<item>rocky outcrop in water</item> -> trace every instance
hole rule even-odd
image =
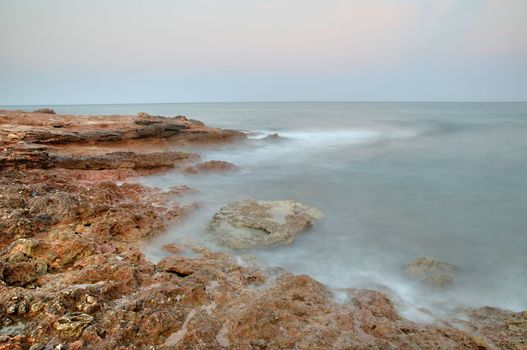
[[[193,175],[201,173],[216,173],[223,174],[239,170],[239,167],[229,162],[218,160],[211,160],[205,162],[199,163],[195,165],[190,166],[183,169],[183,172],[188,175]]]
[[[419,257],[409,262],[405,268],[405,273],[413,279],[432,287],[446,287],[453,284],[453,275],[459,268],[448,263],[423,257]]]
[[[84,136],[98,131],[101,122],[112,123],[111,130],[134,128],[130,124],[151,125],[159,120],[146,115],[123,117],[76,117],[41,113],[8,112],[2,111],[0,123],[3,150],[0,171],[0,350],[85,349],[361,349],[524,349],[526,345],[527,314],[489,308],[463,310],[459,318],[430,325],[417,324],[400,317],[387,294],[369,290],[345,290],[345,301],[337,303],[331,290],[306,275],[299,276],[255,264],[241,266],[232,256],[196,247],[173,245],[165,248],[174,254],[155,264],[146,260],[140,248],[143,243],[186,216],[196,206],[178,204],[178,197],[191,189],[183,186],[164,191],[128,182],[115,183],[143,173],[141,168],[155,161],[142,153],[164,152],[155,136],[136,140],[134,144],[118,141],[111,145],[92,140],[85,144],[60,143],[44,146],[31,143],[20,130],[31,128],[31,122],[44,132],[57,135],[54,130],[82,123]],[[297,231],[309,225],[316,211],[287,201],[274,206],[264,202],[251,203],[258,217],[254,224],[269,233],[285,226]],[[234,139],[216,129],[208,129],[201,124],[180,117],[178,122],[192,123],[201,130],[198,138],[186,138],[184,142],[221,142]],[[57,166],[57,158],[67,156],[74,165],[69,169]],[[187,159],[175,156],[173,166],[187,166]],[[129,162],[141,162],[140,156],[146,157],[146,165],[123,166]],[[84,165],[102,161],[104,166]],[[251,222],[249,218],[241,217],[240,222]],[[174,137],[172,146],[182,140]],[[177,255],[191,252],[194,256]]]
[[[94,145],[111,144],[112,148],[120,144],[128,144],[133,145],[149,139],[155,144],[180,143],[216,143],[244,139],[246,135],[237,131],[211,128],[183,117],[179,118],[170,118],[158,116],[151,116],[145,113],[140,113],[136,116],[99,116],[81,117],[70,115],[56,115],[40,111],[29,113],[22,111],[0,111],[0,137],[5,140],[9,134],[12,141],[23,141],[37,144],[58,145],[80,145],[84,147],[90,144]],[[148,147],[152,145],[142,143]]]
[[[322,217],[322,213],[317,209],[306,206],[292,200],[278,201],[257,201],[249,199],[231,203],[221,209],[214,216],[207,231],[219,244],[238,249],[278,245],[292,243],[296,235],[312,225],[318,219]]]
[[[166,168],[170,168],[180,165],[198,160],[199,156],[193,153],[166,151],[149,153],[139,153],[128,151],[111,152],[102,154],[95,154],[83,156],[68,154],[54,154],[54,150],[41,147],[31,148],[20,146],[0,150],[0,169],[29,168],[47,169],[54,168],[85,170],[131,169],[136,170],[142,170]]]

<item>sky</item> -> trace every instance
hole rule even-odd
[[[527,0],[211,0],[0,0],[0,105],[52,104],[273,101],[527,101]]]

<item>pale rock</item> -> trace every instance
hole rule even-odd
[[[238,249],[271,246],[287,244],[293,242],[297,234],[312,226],[316,220],[324,216],[318,209],[312,208],[291,200],[275,201],[257,201],[249,199],[231,203],[221,209],[213,218],[207,231],[222,245]]]

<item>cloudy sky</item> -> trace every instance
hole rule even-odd
[[[209,0],[0,0],[0,104],[48,104],[160,102],[322,100],[488,101],[527,100],[527,0]]]

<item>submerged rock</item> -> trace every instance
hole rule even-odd
[[[221,244],[229,247],[238,249],[288,244],[294,241],[296,235],[312,225],[315,221],[324,215],[317,209],[306,206],[292,200],[276,201],[257,201],[249,199],[231,203],[221,209],[214,217],[207,231]]]
[[[182,171],[188,175],[202,173],[225,173],[238,170],[239,167],[231,163],[226,161],[216,160],[212,160],[200,163],[195,165],[187,167]]]
[[[453,273],[459,269],[455,266],[448,263],[423,257],[415,259],[408,263],[405,269],[406,274],[412,278],[431,286],[436,287],[446,287],[453,284]]]
[[[277,133],[272,133],[274,134],[269,134],[266,136],[262,138],[262,140],[267,141],[282,141],[285,139],[282,137]]]
[[[178,254],[182,253],[185,249],[185,247],[184,246],[173,243],[169,243],[162,246],[162,249],[166,252],[168,252],[172,254]]]

